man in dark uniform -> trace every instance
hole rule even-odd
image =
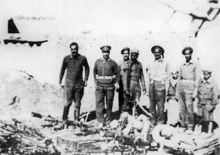
[[[118,93],[120,94],[118,94],[119,110],[120,114],[123,110],[123,106],[125,105],[126,107],[127,103],[127,99],[123,99],[127,97],[124,94],[126,88],[124,88],[125,84],[124,84],[126,81],[126,77],[125,73],[126,74],[125,70],[128,65],[129,62],[130,64],[130,58],[129,60],[130,53],[130,49],[127,47],[126,47],[121,50],[121,54],[123,55],[123,60],[118,63],[120,75],[120,79],[119,84],[120,87]]]
[[[191,134],[193,129],[194,123],[194,111],[193,100],[196,98],[198,89],[198,85],[200,78],[201,71],[200,66],[197,62],[193,61],[192,60],[192,56],[193,50],[191,47],[187,47],[183,49],[182,53],[185,57],[185,63],[183,63],[180,67],[177,84],[177,87],[176,96],[178,100],[180,108],[180,123],[182,127],[187,128],[187,133]]]
[[[164,122],[164,106],[166,95],[166,90],[168,87],[170,71],[169,63],[165,60],[164,55],[164,49],[160,46],[153,46],[151,49],[151,51],[154,55],[155,59],[151,61],[149,67],[148,66],[149,80],[149,90],[150,106],[150,110],[153,117],[153,124],[156,125],[157,123],[162,124],[166,123]],[[157,109],[156,107],[157,105]]]
[[[64,105],[63,116],[62,118],[64,122],[65,123],[67,119],[69,111],[69,109],[73,101],[75,102],[74,109],[74,120],[77,121],[79,120],[80,109],[81,105],[81,100],[84,94],[84,89],[87,85],[89,74],[90,69],[86,57],[78,53],[78,48],[79,50],[78,43],[74,42],[70,44],[71,55],[64,57],[60,73],[59,79],[59,83],[61,86],[62,80],[66,69],[66,76],[64,90],[64,100],[65,104]],[[83,66],[85,69],[85,77],[83,81],[83,78]]]
[[[126,89],[125,91],[125,95],[128,96],[130,101],[133,101],[140,102],[141,93],[141,89],[140,82],[141,82],[143,93],[144,96],[146,93],[146,88],[144,76],[143,70],[142,63],[137,60],[139,55],[139,51],[137,49],[133,49],[132,51],[131,49],[131,61],[128,63],[127,68],[125,65],[125,70],[127,70],[127,76],[124,88]],[[133,111],[133,116],[135,111]],[[128,87],[128,91],[127,89]],[[134,110],[134,107],[133,109]]]
[[[101,49],[102,50],[103,58],[99,59],[95,62],[93,73],[94,73],[94,78],[96,86],[95,94],[96,100],[96,116],[99,123],[98,128],[104,127],[103,126],[105,122],[107,126],[110,124],[111,119],[112,105],[113,107],[114,91],[116,87],[116,90],[119,89],[119,83],[118,85],[119,79],[119,69],[117,63],[109,57],[111,48],[110,46],[102,46]],[[104,110],[104,103],[106,103],[107,109],[105,120],[104,119],[103,108]],[[104,99],[106,99],[106,102],[104,102]]]

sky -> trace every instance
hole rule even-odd
[[[214,21],[206,22],[201,29],[197,37],[194,37],[195,30],[200,25],[201,21],[196,20],[192,22],[192,18],[189,14],[191,13],[200,16],[207,16],[207,10],[212,6],[205,0],[110,0],[52,0],[0,0],[0,41],[11,36],[7,32],[7,23],[8,19],[13,18],[20,32],[17,36],[23,39],[38,40],[49,39],[49,43],[39,48],[33,47],[14,45],[5,46],[1,44],[0,48],[3,52],[2,63],[7,60],[6,65],[1,65],[0,69],[19,68],[29,71],[41,80],[56,83],[58,79],[59,70],[63,57],[70,52],[68,46],[73,40],[79,42],[81,53],[87,56],[92,69],[95,60],[102,56],[99,49],[103,44],[108,44],[112,46],[111,57],[117,61],[121,60],[120,50],[126,46],[133,48],[139,49],[140,53],[139,59],[147,69],[149,60],[153,59],[150,49],[154,45],[161,45],[165,50],[165,56],[170,62],[172,67],[179,66],[183,59],[181,52],[185,46],[192,46],[194,49],[194,57],[200,59],[202,66],[209,64],[216,71],[212,74],[218,79],[220,79],[219,72],[219,50],[220,30],[219,26],[220,20],[218,16]],[[33,16],[42,19],[40,20],[33,20]],[[47,75],[41,75],[47,71]]]

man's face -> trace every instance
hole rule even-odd
[[[211,73],[206,71],[203,71],[203,76],[204,80],[207,80],[211,77]]]
[[[154,52],[155,59],[157,60],[161,58],[162,54],[162,52]]]
[[[138,57],[138,54],[134,53],[131,54],[131,59],[132,61],[136,61]]]
[[[102,53],[103,55],[104,60],[105,59],[109,59],[110,52],[108,51],[103,51]]]
[[[178,71],[176,72],[172,72],[171,74],[172,78],[176,80],[178,77]]]
[[[187,51],[184,55],[187,63],[188,62],[191,60],[191,55],[193,54],[189,54],[191,53]]]
[[[129,60],[129,53],[126,49],[126,52],[125,50],[123,54],[123,58],[125,61]]]
[[[70,45],[70,48],[72,56],[77,56],[78,54],[78,50],[76,45],[72,45],[71,47]]]

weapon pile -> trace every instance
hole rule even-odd
[[[154,140],[158,143],[163,147],[164,146],[170,149],[172,153],[178,151],[181,153],[186,152],[188,152],[184,154],[188,154],[201,155],[210,154],[219,149],[220,144],[219,139],[219,128],[216,128],[213,132],[211,131],[212,125],[209,125],[209,130],[206,134],[206,132],[201,132],[201,127],[203,126],[197,126],[192,134],[188,134],[183,130],[179,128],[174,128],[170,126],[166,125],[159,125],[157,126],[156,126],[152,133]],[[163,149],[162,147],[161,150]]]
[[[9,123],[3,122],[5,121],[0,121],[0,154],[18,154],[27,155],[25,154],[33,155],[37,154],[52,155],[57,155],[61,154],[55,148],[51,139],[49,139],[38,130],[27,126],[22,124],[22,123],[14,119],[13,122]]]

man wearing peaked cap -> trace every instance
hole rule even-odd
[[[126,77],[125,73],[126,74],[125,70],[129,64],[130,60],[129,55],[130,57],[130,48],[126,47],[124,47],[121,51],[122,56],[123,54],[123,60],[122,60],[118,63],[120,75],[119,85],[120,87],[118,91],[119,94],[118,95],[119,111],[120,113],[125,110],[127,109],[127,104],[128,100],[126,95],[124,94],[128,89],[126,81]]]
[[[111,47],[109,46],[102,46],[100,49],[102,50],[102,54],[103,58],[97,60],[95,63],[93,71],[95,83],[95,88],[96,108],[96,117],[99,123],[98,128],[102,128],[105,122],[107,126],[110,124],[111,120],[112,107],[113,107],[114,92],[115,88],[117,91],[119,88],[119,83],[118,85],[119,79],[119,71],[117,63],[114,60],[110,59],[110,53]],[[107,110],[106,112],[106,116],[104,119],[104,115],[103,110],[105,106],[103,105],[106,103]]]
[[[218,103],[218,86],[216,82],[212,77],[211,74],[212,74],[212,70],[211,67],[207,66],[203,68],[202,69],[203,73],[203,77],[204,78],[200,79],[198,86],[198,90],[197,97],[198,99],[197,110],[198,108],[197,117],[200,119],[198,120],[202,119],[205,121],[213,121],[213,112],[215,108]]]
[[[130,53],[130,48],[126,47],[124,47],[121,51],[122,56],[126,50],[129,55]]]
[[[185,55],[190,54],[190,56],[193,52],[193,49],[190,47],[186,47],[182,50],[182,54]]]
[[[132,49],[131,52],[131,60],[127,66],[124,70],[125,70],[126,74],[127,77],[125,78],[126,80],[125,82],[128,88],[126,92],[125,90],[125,93],[129,98],[130,101],[135,102],[133,101],[140,102],[141,92],[142,91],[143,91],[143,95],[147,94],[146,93],[146,86],[144,76],[142,63],[138,61],[138,59],[139,51],[136,49]],[[132,115],[136,114],[135,113],[135,106],[129,105],[129,109],[127,110],[131,111],[131,106],[132,108]]]
[[[151,48],[151,51],[154,55],[155,59],[150,62],[148,67],[149,85],[149,90],[150,106],[150,110],[153,117],[153,124],[156,125],[157,123],[162,124],[166,123],[165,122],[164,111],[164,107],[167,89],[168,89],[169,82],[170,68],[168,61],[165,60],[164,55],[164,49],[160,46],[156,45]]]
[[[105,45],[100,48],[102,51],[109,51],[110,53],[111,47],[112,46]]]
[[[139,50],[135,49],[132,49],[131,52],[131,54],[135,54],[139,55]]]
[[[181,127],[188,129],[187,133],[190,134],[192,133],[194,124],[194,113],[193,102],[195,99],[197,95],[198,91],[198,86],[200,78],[201,71],[199,63],[196,62],[192,60],[192,56],[193,50],[191,47],[187,47],[182,50],[182,54],[183,54],[185,58],[185,62],[181,64],[179,71],[179,74],[177,84],[176,98],[177,98],[179,103],[180,109],[180,121]]]
[[[161,46],[155,45],[157,46],[153,46],[151,49],[151,51],[154,55],[154,53],[160,53],[161,52],[163,56],[164,52],[164,50]]]

